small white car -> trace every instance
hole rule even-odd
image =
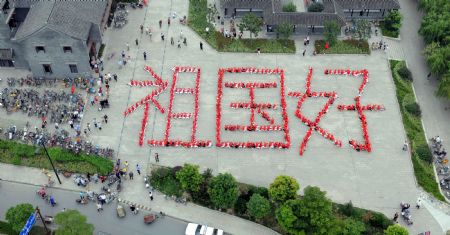
[[[201,225],[193,223],[189,223],[186,228],[185,233],[185,235],[223,235],[223,230],[220,229],[216,229],[212,227],[209,227],[205,225]]]

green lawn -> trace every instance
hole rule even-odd
[[[105,175],[111,172],[113,167],[113,162],[110,160],[99,156],[82,154],[76,154],[62,149],[58,147],[53,147],[48,149],[49,154],[58,170],[72,172],[82,173],[86,174],[88,172],[92,174],[97,173],[101,175]],[[0,140],[0,162],[17,165],[20,165],[39,168],[51,169],[51,165],[42,148],[37,150],[35,146],[28,145],[6,140]]]
[[[207,0],[190,0],[188,18],[188,26],[206,41],[212,47],[218,51],[223,52],[256,52],[257,48],[261,48],[261,53],[295,53],[296,49],[294,41],[289,39],[238,39],[226,38],[220,33],[214,30],[214,26],[207,21]],[[209,28],[210,32],[206,32],[206,28]]]
[[[326,42],[323,40],[316,40],[315,43],[315,49],[318,55],[319,54],[370,54],[370,51],[368,42],[364,40],[339,40],[334,44],[336,45],[331,46],[327,49],[325,49]]]
[[[432,164],[424,160],[423,153],[424,150],[418,151],[421,146],[428,146],[422,126],[421,122],[421,118],[413,115],[406,110],[405,106],[415,101],[415,99],[411,82],[401,78],[397,71],[401,66],[405,66],[404,61],[389,60],[393,79],[396,86],[397,97],[400,107],[403,123],[411,146],[413,167],[418,184],[426,191],[430,193],[439,200],[446,201],[439,190],[439,186],[436,180]],[[432,153],[424,153],[428,155]]]

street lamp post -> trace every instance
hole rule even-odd
[[[45,151],[46,155],[48,158],[51,164],[53,170],[57,178],[59,183],[62,184],[62,183],[57,172],[51,159],[49,155],[45,145],[43,140],[42,142],[41,140],[41,144]]]

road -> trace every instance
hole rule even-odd
[[[74,200],[80,196],[77,192],[58,189],[49,189],[48,193],[55,196],[58,206],[52,207],[34,193],[40,188],[31,185],[0,181],[0,198],[2,199],[0,203],[0,220],[5,220],[5,216],[7,209],[14,205],[27,202],[35,206],[39,206],[43,215],[54,215],[63,210],[63,208],[70,209],[75,209],[87,216],[88,222],[94,224],[95,228],[95,234],[109,235],[123,234],[132,235],[132,234],[179,235],[183,234],[187,223],[167,216],[158,220],[150,225],[143,224],[143,215],[142,211],[137,215],[132,215],[127,207],[127,217],[120,219],[116,216],[116,209],[117,201],[104,206],[104,211],[100,213],[97,212],[95,203],[91,203],[87,205],[77,205]]]

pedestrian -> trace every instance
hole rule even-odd
[[[74,127],[74,125],[72,120],[69,120],[69,124],[72,130]]]
[[[161,33],[161,40],[164,41],[164,35],[165,34]]]
[[[432,72],[429,72],[427,76],[428,81],[429,80],[432,74]]]
[[[405,140],[402,150],[405,151],[409,150],[408,149],[408,144],[407,140]]]
[[[137,47],[138,45],[138,39],[135,39],[135,43]]]
[[[172,36],[171,39],[171,45],[174,45],[174,40]]]
[[[181,43],[179,39],[177,43],[178,46],[176,47],[181,48]]]
[[[119,157],[116,162],[116,167],[120,168],[120,165],[121,161]]]
[[[126,46],[128,52],[130,49],[129,43],[127,41]],[[124,57],[125,56],[123,52],[122,57]]]
[[[158,164],[159,160],[159,154],[157,153],[155,153],[155,160]]]
[[[416,204],[416,208],[419,209],[420,209],[422,202],[421,198],[418,198]]]
[[[302,53],[303,56],[305,56],[306,50],[305,48]]]
[[[56,121],[55,125],[55,129],[57,129],[58,131],[59,127],[59,125]]]
[[[306,39],[307,45],[309,45],[310,41],[310,39],[308,35]]]
[[[184,38],[183,37],[183,31],[181,29],[180,34],[180,39]]]
[[[396,223],[398,223],[398,219],[399,215],[397,211],[394,216],[393,221]]]
[[[163,27],[162,26],[162,20],[160,20],[159,23],[159,28]]]
[[[259,48],[257,48],[257,54],[259,55],[261,53],[261,49]]]
[[[89,132],[91,131],[90,127],[91,127],[90,123],[87,123],[87,128]]]
[[[141,175],[141,168],[139,164],[136,164],[136,170],[139,175]]]
[[[124,163],[126,169],[127,167],[128,169],[129,164],[128,161],[125,161],[125,165]]]
[[[183,43],[186,47],[187,45],[187,38],[185,37],[184,36]]]
[[[144,27],[141,23],[140,28],[141,34],[143,34]]]
[[[108,123],[108,116],[105,114],[103,117],[106,124]]]
[[[118,81],[118,77],[117,74],[113,74],[113,78],[115,81],[116,83]]]
[[[101,122],[98,122],[98,128],[101,132],[102,129]]]
[[[121,53],[122,58],[125,58],[125,52],[123,50]],[[127,42],[127,44],[129,48],[129,44]]]
[[[308,39],[304,38],[304,46],[308,45],[307,44],[307,40]]]
[[[145,51],[144,50],[143,55],[145,61],[147,57],[147,55]]]
[[[80,191],[80,199],[83,200],[85,196],[83,191]]]
[[[149,196],[151,201],[153,201],[153,195],[151,191],[149,191]]]
[[[130,180],[133,180],[134,173],[131,171],[130,170],[129,175]]]
[[[88,131],[85,127],[84,132],[85,136],[88,136]]]
[[[167,22],[169,27],[171,22],[170,17],[169,16]]]
[[[91,176],[89,172],[87,174],[87,179],[90,183],[91,180]]]
[[[204,43],[200,42],[200,50],[203,50],[203,44]]]
[[[103,211],[102,204],[98,203],[97,203],[97,210],[99,213],[102,209]]]

